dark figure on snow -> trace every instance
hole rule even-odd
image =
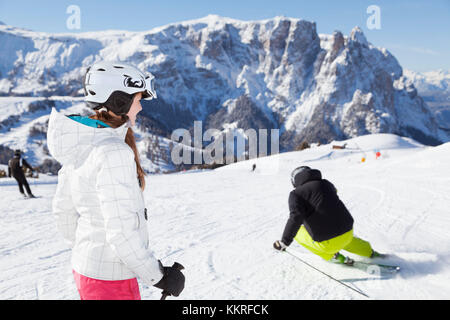
[[[20,192],[24,197],[35,198],[31,191],[23,171],[23,167],[26,167],[33,171],[33,168],[29,165],[27,161],[21,157],[21,150],[15,150],[14,157],[9,160],[8,167],[8,175],[9,177],[13,176],[16,180],[18,184]],[[24,185],[26,190],[27,196],[24,192]]]
[[[274,242],[274,248],[283,251],[291,244],[294,239],[306,249],[328,261],[332,260],[336,262],[352,265],[353,260],[340,254],[341,249],[361,256],[373,258],[383,256],[372,249],[370,243],[353,235],[353,219],[350,213],[337,195],[337,191],[333,184],[327,180],[323,179],[320,171],[306,166],[295,168],[291,175],[291,181],[294,188],[289,195],[289,205],[290,215],[285,227],[281,240]]]

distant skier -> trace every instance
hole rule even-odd
[[[253,173],[256,169],[256,164],[253,164],[252,167],[252,171]]]
[[[23,167],[26,167],[33,171],[35,170],[29,164],[26,160],[21,157],[21,150],[17,149],[14,153],[14,157],[8,161],[8,175],[9,177],[13,176],[16,180],[18,184],[20,193],[26,198],[35,198],[31,191],[28,183],[23,171]],[[24,191],[23,187],[24,185],[27,193],[26,195]]]
[[[353,235],[353,218],[337,194],[337,190],[331,182],[322,178],[320,171],[306,166],[302,166],[295,169],[291,174],[291,181],[295,189],[289,195],[289,205],[290,215],[285,227],[281,240],[276,241],[273,245],[275,249],[283,251],[291,244],[294,239],[305,248],[326,260],[351,265],[355,262],[351,259],[341,254],[340,249],[362,256],[371,258],[383,256],[377,252],[373,250],[370,243]]]

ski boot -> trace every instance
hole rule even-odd
[[[354,260],[341,254],[338,252],[333,256],[332,261],[333,262],[347,265],[349,266],[353,266],[354,262]]]
[[[370,257],[371,259],[376,258],[384,258],[388,255],[385,254],[382,254],[374,250],[372,250],[372,253]]]

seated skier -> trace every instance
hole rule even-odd
[[[353,235],[353,218],[337,194],[337,190],[331,182],[322,178],[320,171],[306,166],[302,166],[295,169],[291,174],[291,181],[295,189],[289,194],[289,205],[290,215],[285,227],[281,240],[276,241],[273,245],[275,249],[283,251],[291,244],[294,239],[305,248],[326,260],[349,265],[353,265],[354,261],[338,252],[344,250],[361,256],[371,258],[384,256],[373,250],[370,243]]]

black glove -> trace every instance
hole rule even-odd
[[[277,250],[281,251],[285,251],[288,246],[281,241],[282,240],[278,240],[273,243],[273,247]]]
[[[167,267],[162,265],[161,261],[158,260],[162,271],[164,275],[162,279],[156,284],[154,286],[158,288],[163,290],[163,295],[172,295],[176,297],[180,295],[184,288],[185,282],[185,278],[181,271],[184,268],[180,264],[176,263],[171,267]]]

